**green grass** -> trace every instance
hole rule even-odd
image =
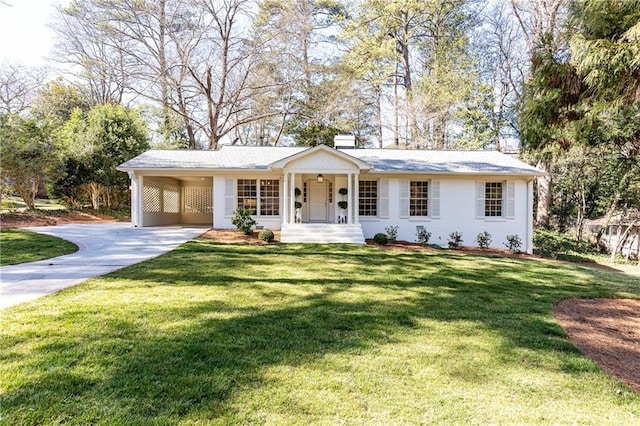
[[[54,199],[43,199],[39,198],[35,200],[35,206],[36,210],[47,211],[66,211],[68,210],[67,206],[62,203],[58,200]],[[26,203],[24,202],[22,198],[14,196],[3,197],[2,209],[18,210],[23,211],[27,209]]]
[[[163,256],[93,280],[39,300],[0,312],[0,423],[5,424],[356,424],[639,424],[640,396],[581,356],[552,316],[553,303],[571,297],[639,297],[640,283],[635,277],[577,266],[446,253],[411,253],[383,251],[367,246],[327,245],[280,245],[258,246],[224,245],[199,238]]]
[[[2,229],[0,232],[0,266],[12,265],[46,259],[72,253],[78,250],[78,247],[74,244],[56,237],[51,236],[18,229]]]

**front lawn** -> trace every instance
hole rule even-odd
[[[51,236],[18,229],[2,229],[0,232],[0,266],[12,265],[46,259],[72,253],[79,249],[75,244],[59,238]]]
[[[640,297],[638,277],[568,265],[445,253],[380,251],[374,247],[339,245],[279,245],[257,246],[225,245],[199,238],[168,254],[85,283],[60,293],[0,312],[0,424],[368,424],[639,424],[640,396],[606,374],[568,342],[552,314],[553,303],[571,297]]]

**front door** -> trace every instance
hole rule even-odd
[[[318,183],[315,179],[308,182],[309,188],[309,222],[327,222],[328,220],[327,182]]]

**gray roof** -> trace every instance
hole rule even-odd
[[[543,174],[540,170],[517,159],[496,151],[442,151],[420,150],[370,149],[346,149],[341,152],[366,162],[372,166],[371,172],[414,172],[438,174],[460,173],[465,174],[504,174],[537,175]],[[224,146],[216,151],[180,150],[150,150],[120,165],[118,169],[123,171],[140,170],[176,169],[183,170],[268,170],[271,164],[279,160],[301,153],[310,148],[304,147],[263,147],[241,146]]]

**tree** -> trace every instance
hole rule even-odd
[[[526,91],[521,117],[523,142],[527,148],[554,161],[566,156],[575,147],[583,147],[586,152],[577,164],[578,168],[614,171],[614,175],[607,180],[606,190],[599,195],[596,204],[600,206],[607,204],[606,214],[609,218],[616,209],[627,209],[638,204],[635,190],[638,186],[638,157],[640,153],[640,123],[637,118],[640,107],[638,92],[640,85],[640,65],[637,60],[640,49],[640,2],[636,0],[627,2],[583,0],[574,0],[569,5],[567,47],[557,51],[552,42],[543,43],[544,49],[538,49],[534,57],[531,81]],[[608,159],[606,165],[593,167],[602,158]],[[595,156],[588,154],[597,149],[599,154]],[[585,213],[580,211],[578,219]]]
[[[443,148],[447,139],[447,128],[453,118],[454,110],[462,104],[462,100],[472,92],[475,79],[469,54],[467,38],[469,29],[475,25],[473,2],[463,0],[435,1],[391,1],[367,0],[360,3],[354,14],[353,24],[349,25],[344,36],[351,48],[350,61],[361,66],[364,71],[370,74],[373,81],[381,81],[370,70],[381,67],[394,86],[394,109],[397,116],[403,113],[406,124],[406,139],[408,144],[417,147]],[[398,143],[400,131],[397,124],[395,130]],[[397,117],[397,123],[403,120]]]
[[[146,126],[137,113],[120,105],[104,104],[92,108],[86,115],[79,109],[74,110],[70,119],[61,131],[61,136],[66,148],[66,161],[63,167],[63,172],[52,185],[56,193],[72,201],[77,198],[77,191],[80,187],[90,198],[93,209],[98,209],[101,202],[109,206],[120,204],[127,189],[128,183],[127,177],[116,170],[116,166],[143,152],[149,148]]]
[[[30,68],[18,65],[7,63],[0,63],[0,114],[13,113],[27,113],[33,100],[37,93],[37,91],[43,83],[46,77],[46,71],[39,68]]]
[[[46,133],[42,129],[36,120],[23,117],[17,114],[0,114],[0,156],[2,160],[2,167],[0,171],[0,179],[3,185],[7,182],[24,201],[28,209],[35,209],[35,199],[39,191],[45,171],[52,165],[55,160],[52,154],[52,147]]]

